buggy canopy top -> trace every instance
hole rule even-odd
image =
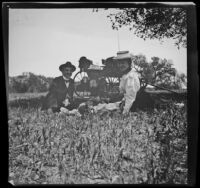
[[[102,59],[102,63],[103,65],[110,64],[114,63],[115,64],[118,60],[131,59],[134,57],[132,53],[129,53],[129,51],[118,51],[117,54],[117,56],[107,58],[106,60]]]
[[[89,66],[88,70],[95,70],[99,71],[103,69],[102,68],[101,66],[92,64],[92,65]]]

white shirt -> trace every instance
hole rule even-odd
[[[134,70],[131,70],[131,71],[124,75],[122,77],[120,81],[120,85],[119,86],[120,92],[124,94],[124,96],[123,100],[125,100],[125,105],[123,110],[123,114],[128,113],[132,105],[136,98],[136,95],[140,88],[140,83],[138,75]]]
[[[71,103],[69,103],[69,97],[67,93],[65,99],[63,102],[64,105],[67,106]],[[64,81],[65,79],[65,84],[68,89],[69,86],[69,79],[68,79],[63,76]],[[67,82],[66,83],[66,81],[67,81]]]
[[[68,88],[69,86],[69,82],[65,82],[66,87]],[[68,79],[63,76],[63,78],[65,81],[69,81],[69,79]]]

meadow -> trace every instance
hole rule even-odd
[[[9,148],[9,181],[17,185],[22,184],[109,184],[113,183],[132,184],[187,184],[187,153],[188,149],[187,142],[187,104],[185,100],[183,107],[176,106],[173,101],[162,108],[149,110],[139,110],[124,117],[118,113],[90,114],[84,118],[63,114],[44,111],[40,111],[40,103],[44,95],[29,95],[25,99],[22,94],[13,99],[11,95],[8,102]]]

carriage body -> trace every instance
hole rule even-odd
[[[124,51],[122,52],[118,52],[116,57],[110,57],[104,60],[103,58],[102,62],[102,66],[94,65],[91,60],[86,60],[82,62],[79,61],[79,65],[80,71],[74,76],[75,88],[75,95],[82,98],[88,98],[100,96],[98,97],[103,98],[107,98],[111,99],[120,97],[119,87],[120,79],[121,76],[118,64],[119,62],[125,60],[130,60],[131,62],[131,57],[128,52],[129,51]]]

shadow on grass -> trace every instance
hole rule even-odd
[[[147,106],[151,108],[154,108],[155,106],[155,102],[158,104],[162,104],[160,105],[170,102],[168,101],[179,102],[187,101],[187,93],[177,93],[179,94],[173,93],[165,93],[159,92],[161,93],[152,93],[144,92],[140,95],[139,96],[137,102],[138,107],[141,108],[139,107],[145,108],[145,106]],[[10,101],[8,101],[8,107],[12,107],[31,108],[41,108],[43,103],[44,103],[45,97],[46,96],[39,96],[41,97],[27,98],[23,98]],[[83,102],[85,102],[89,99],[80,98],[76,98],[74,102],[75,102],[75,105],[77,108],[79,104]],[[114,102],[118,101],[118,98],[114,99],[109,102]]]
[[[45,96],[40,96],[42,97],[26,98],[17,99],[9,101],[8,102],[8,109],[9,107],[22,108],[41,108],[45,100]],[[80,103],[85,102],[89,99],[81,99],[77,98],[76,100],[75,98],[74,105],[76,107],[78,107]]]
[[[8,107],[13,107],[28,108],[40,108],[42,105],[44,101],[44,98],[46,97],[42,96],[40,97],[31,98],[25,99],[19,99],[13,100],[8,102]]]

